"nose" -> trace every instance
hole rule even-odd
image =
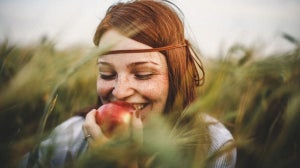
[[[133,81],[129,80],[129,77],[125,75],[118,75],[116,79],[115,80],[114,87],[112,93],[115,99],[119,100],[123,100],[131,96],[134,92],[134,90],[132,86],[132,82]]]

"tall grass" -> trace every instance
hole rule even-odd
[[[230,58],[229,59],[215,60],[209,66],[208,82],[201,92],[199,103],[202,109],[211,113],[221,119],[231,131],[235,137],[238,149],[238,167],[298,167],[297,161],[300,157],[300,147],[299,149],[300,137],[299,133],[300,111],[300,58],[299,45],[295,43],[298,47],[294,50],[286,53],[280,53],[269,56],[262,59],[257,58],[253,49],[244,49],[244,54],[239,60]],[[239,51],[241,46],[237,46]],[[231,52],[235,52],[234,48]],[[234,53],[228,53],[229,55]]]
[[[299,44],[293,41],[297,48],[286,53],[280,53],[269,56],[258,57],[254,48],[247,48],[237,44],[221,59],[216,58],[204,60],[207,76],[205,85],[198,90],[199,98],[192,107],[208,113],[222,121],[232,133],[236,141],[236,146],[238,150],[238,158],[237,167],[296,167],[299,158],[300,126],[300,66]],[[58,51],[53,43],[47,41],[41,44],[23,47],[16,45],[9,45],[5,42],[0,45],[0,87],[1,153],[0,162],[9,167],[15,167],[18,160],[40,140],[42,133],[46,133],[79,110],[96,103],[96,57],[85,49],[81,48],[72,48]],[[161,159],[167,165],[174,167],[180,160],[180,156],[172,155],[177,161],[171,160],[169,156],[177,149],[171,148],[172,140],[159,134],[150,138],[156,143],[148,143],[150,149],[162,152]],[[164,125],[158,124],[160,128],[152,128],[157,132],[169,129],[161,129]],[[240,58],[232,57],[236,52],[243,53]],[[116,158],[124,155],[115,153]],[[80,164],[94,164],[84,161]],[[95,156],[86,157],[90,159]]]
[[[73,115],[77,111],[85,107],[95,104],[96,100],[95,85],[96,87],[96,59],[92,57],[90,61],[85,61],[87,55],[87,51],[80,48],[67,49],[62,51],[55,49],[55,45],[49,41],[35,46],[21,47],[16,45],[12,47],[6,43],[1,44],[1,86],[0,102],[1,116],[1,132],[3,136],[1,136],[1,161],[8,164],[8,159],[14,163],[26,151],[32,148],[42,135],[67,118]],[[85,63],[85,66],[80,66],[81,63]]]

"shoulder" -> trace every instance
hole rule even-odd
[[[47,165],[54,165],[51,167],[55,167],[63,165],[71,158],[75,158],[79,156],[82,152],[86,150],[87,146],[82,129],[82,125],[85,119],[81,116],[74,116],[57,126],[47,138],[43,141],[41,143],[39,147],[38,156],[39,161]]]
[[[81,128],[84,121],[84,118],[81,116],[73,116],[57,126],[53,131],[53,134],[57,134],[58,135],[62,134],[63,136],[67,135],[64,133],[66,133],[71,136],[77,135],[81,132]]]
[[[234,139],[230,131],[219,121],[211,116],[207,115],[204,115],[204,119],[207,124],[211,142],[208,155],[212,155],[217,154],[219,151],[228,147],[234,143]],[[211,164],[214,165],[211,167],[234,167],[236,162],[236,148],[232,148],[226,152],[219,155],[217,157]]]
[[[210,152],[216,151],[217,150],[223,146],[223,144],[224,144],[230,141],[234,141],[234,139],[232,135],[228,129],[219,121],[215,118],[209,115],[204,115],[204,119],[207,125],[211,141],[212,144],[211,145]]]
[[[20,167],[27,167],[31,165],[38,167],[61,167],[71,159],[78,157],[81,153],[85,151],[87,147],[87,143],[84,139],[84,135],[82,131],[82,125],[85,119],[81,116],[74,116],[63,122],[56,127],[54,129],[46,139],[41,142],[33,151],[25,155],[21,162]]]
[[[66,142],[70,142],[70,140],[73,140],[79,137],[82,132],[82,125],[84,121],[84,118],[80,116],[73,116],[56,127],[55,128],[51,133],[49,137],[44,141],[43,140],[42,145],[49,143],[53,144],[54,143],[56,144]]]

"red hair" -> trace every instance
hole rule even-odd
[[[102,36],[105,32],[111,29],[117,30],[122,34],[127,35],[132,32],[135,34],[128,36],[132,39],[152,47],[155,48],[186,43],[187,43],[187,46],[168,50],[160,51],[165,57],[167,62],[169,75],[169,88],[167,102],[165,109],[166,113],[170,112],[174,107],[179,105],[183,109],[189,105],[196,97],[196,87],[204,83],[204,73],[202,65],[199,59],[196,55],[191,53],[192,47],[186,42],[183,23],[176,11],[171,5],[176,6],[168,1],[138,0],[125,3],[118,3],[112,6],[108,9],[104,18],[98,26],[94,36],[94,43],[97,47]],[[198,70],[200,69],[201,75],[199,74]]]

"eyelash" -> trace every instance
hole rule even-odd
[[[116,75],[115,74],[107,75],[99,73],[100,78],[106,80],[110,80],[114,79]]]
[[[140,80],[145,80],[150,79],[153,74],[149,73],[150,74],[135,74],[135,78],[139,79]]]
[[[136,74],[134,75],[136,79],[141,80],[145,80],[150,79],[153,74],[151,73],[147,74]],[[115,78],[116,74],[107,75],[99,73],[101,79],[108,80],[116,79]]]

